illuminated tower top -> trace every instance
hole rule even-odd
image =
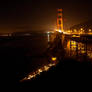
[[[57,31],[59,32],[63,32],[63,22],[62,13],[62,9],[58,9],[57,22]]]

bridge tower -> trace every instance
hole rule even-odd
[[[57,20],[57,31],[59,32],[63,32],[63,20],[62,13],[62,9],[58,9]]]

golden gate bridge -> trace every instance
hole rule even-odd
[[[45,32],[49,34],[50,33],[55,33],[56,32],[61,33],[67,36],[67,35],[72,37],[76,37],[87,36],[92,36],[92,27],[86,30],[85,27],[86,26],[88,25],[84,25],[84,27],[82,26],[80,26],[82,24],[79,24],[80,27],[81,28],[77,28],[77,26],[73,28],[71,27],[70,29],[66,30],[64,30],[63,25],[64,25],[63,22],[63,10],[61,9],[57,9],[57,18],[56,23],[57,29],[56,27],[55,31],[51,31]],[[30,36],[31,34],[31,32],[29,31],[27,32],[21,32],[7,33],[0,33],[0,37],[5,37],[18,36]],[[92,26],[92,25],[91,24],[91,26]]]

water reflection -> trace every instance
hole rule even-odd
[[[83,58],[90,59],[92,59],[92,44],[88,43],[77,42],[72,40],[68,40],[67,43],[66,50],[66,54],[71,57],[74,58],[79,59],[81,62]]]

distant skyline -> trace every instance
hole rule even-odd
[[[84,21],[86,21],[92,19],[92,8],[91,1],[89,0],[26,0],[22,1],[12,0],[13,1],[10,0],[6,1],[1,1],[0,4],[0,32],[10,32],[28,30],[51,30],[55,29],[57,16],[57,9],[62,7],[63,11],[64,27],[64,29],[67,29],[76,24],[78,24]]]

